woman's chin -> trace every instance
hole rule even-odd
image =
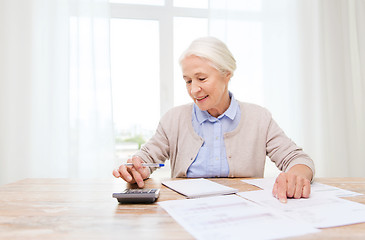
[[[198,106],[201,111],[207,111],[209,108],[206,107],[205,104],[203,104],[197,101],[195,101],[196,105]]]

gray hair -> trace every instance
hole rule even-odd
[[[199,57],[206,59],[212,63],[212,66],[222,73],[230,72],[232,77],[236,67],[236,61],[224,42],[216,38],[212,37],[202,37],[204,38],[199,38],[193,41],[187,49],[183,53],[179,59],[180,65],[185,58],[193,55]]]

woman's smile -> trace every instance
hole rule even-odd
[[[196,97],[195,99],[200,102],[206,99],[209,95],[205,95],[207,96],[200,97]]]

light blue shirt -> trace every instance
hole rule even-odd
[[[212,116],[206,111],[201,111],[195,103],[193,107],[192,124],[194,129],[197,134],[205,140],[196,158],[188,169],[187,173],[187,177],[227,177],[229,173],[229,168],[227,160],[226,151],[223,136],[224,133],[232,131],[238,126],[241,116],[240,106],[234,98],[232,93],[229,93],[231,100],[229,108],[221,115],[216,118]]]

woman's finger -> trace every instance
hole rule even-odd
[[[149,177],[150,173],[150,172],[149,168],[142,165],[144,163],[142,159],[140,157],[136,156],[134,156],[131,160],[135,169],[138,171],[141,176],[143,180]]]
[[[121,177],[120,176],[119,169],[117,168],[113,170],[113,176],[117,178]]]
[[[295,176],[291,174],[286,174],[287,178],[287,197],[291,198],[294,197],[294,196],[296,192],[296,184],[297,184],[296,180],[296,176]]]
[[[122,164],[119,168],[119,172],[121,176],[121,178],[122,178],[126,181],[130,183],[134,183],[134,179],[133,178],[129,172],[131,168],[132,167],[127,167],[123,165]]]
[[[296,199],[298,199],[302,197],[303,191],[304,179],[299,177],[298,177],[296,181],[295,192],[293,197]]]
[[[143,188],[144,184],[144,181],[139,171],[137,171],[135,167],[132,167],[131,170],[132,176],[133,174],[134,179],[138,185],[139,188]]]
[[[308,179],[304,179],[304,183],[302,197],[307,198],[309,198],[311,191],[311,184],[309,180]]]
[[[277,179],[276,178],[277,188],[277,198],[278,198],[280,202],[285,203],[287,202],[287,178],[286,173],[280,173]]]

